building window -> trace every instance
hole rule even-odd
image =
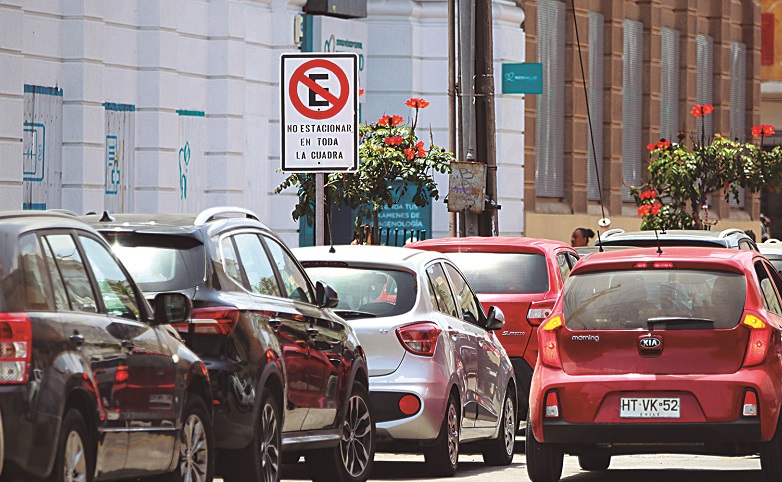
[[[746,69],[746,45],[739,42],[731,42],[731,79],[732,79],[730,91],[730,123],[731,139],[735,139],[742,142],[746,140]],[[731,207],[744,207],[745,203],[745,193],[743,188],[739,188],[739,198],[738,202],[731,195],[730,202]]]
[[[675,139],[678,133],[679,103],[679,66],[680,58],[679,43],[680,35],[677,29],[663,28],[661,42],[661,84],[660,89],[661,97],[660,128],[660,137],[670,140]]]
[[[564,80],[565,58],[565,6],[563,2],[546,0],[541,0],[538,5],[537,18],[538,31],[537,46],[538,61],[543,64],[543,94],[539,96],[536,117],[536,195],[542,197],[564,197],[564,103],[565,97]]]
[[[588,59],[589,77],[588,91],[589,99],[589,114],[592,126],[587,133],[587,139],[588,153],[587,157],[588,187],[588,200],[600,200],[600,195],[598,184],[599,178],[601,187],[605,187],[603,173],[603,122],[604,54],[604,17],[601,13],[589,12],[589,55]]]
[[[705,35],[697,35],[696,39],[697,47],[697,57],[696,104],[713,104],[713,37]],[[702,132],[705,136],[705,143],[710,145],[713,132],[713,116],[709,115],[696,119],[696,135],[699,143]]]
[[[623,161],[622,170],[624,184],[622,188],[623,197],[624,201],[632,201],[633,199],[626,185],[640,186],[642,179],[641,175],[642,167],[642,96],[643,80],[642,76],[643,46],[643,26],[641,22],[625,19],[623,23],[624,36],[623,51],[623,119],[622,152]]]

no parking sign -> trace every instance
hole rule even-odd
[[[286,172],[327,172],[350,171],[358,168],[358,56],[352,53],[283,54],[281,58],[281,92],[282,170]]]

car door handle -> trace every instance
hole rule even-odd
[[[74,331],[74,332],[69,338],[72,343],[77,347],[81,347],[84,343],[86,338],[77,331]]]
[[[279,329],[282,324],[282,320],[281,320],[277,318],[270,318],[268,322],[269,325],[275,332],[279,330]]]
[[[122,348],[124,349],[131,350],[135,347],[135,343],[131,340],[122,340],[121,343]]]
[[[306,332],[309,338],[314,338],[319,334],[319,330],[318,329],[313,327],[310,327],[306,329]]]

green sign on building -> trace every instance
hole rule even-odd
[[[542,94],[542,84],[543,72],[542,63],[502,63],[502,94]]]

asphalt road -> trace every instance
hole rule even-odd
[[[714,457],[683,455],[635,455],[614,457],[608,471],[602,472],[588,472],[580,470],[576,457],[566,457],[562,480],[566,482],[726,482],[764,482],[760,470],[760,463],[758,457]],[[522,442],[511,466],[501,467],[489,467],[484,465],[480,455],[460,455],[459,470],[454,478],[429,478],[422,455],[377,453],[371,480],[400,482],[413,481],[441,482],[452,481],[528,482]],[[311,480],[304,463],[284,466],[282,476],[284,482]]]

